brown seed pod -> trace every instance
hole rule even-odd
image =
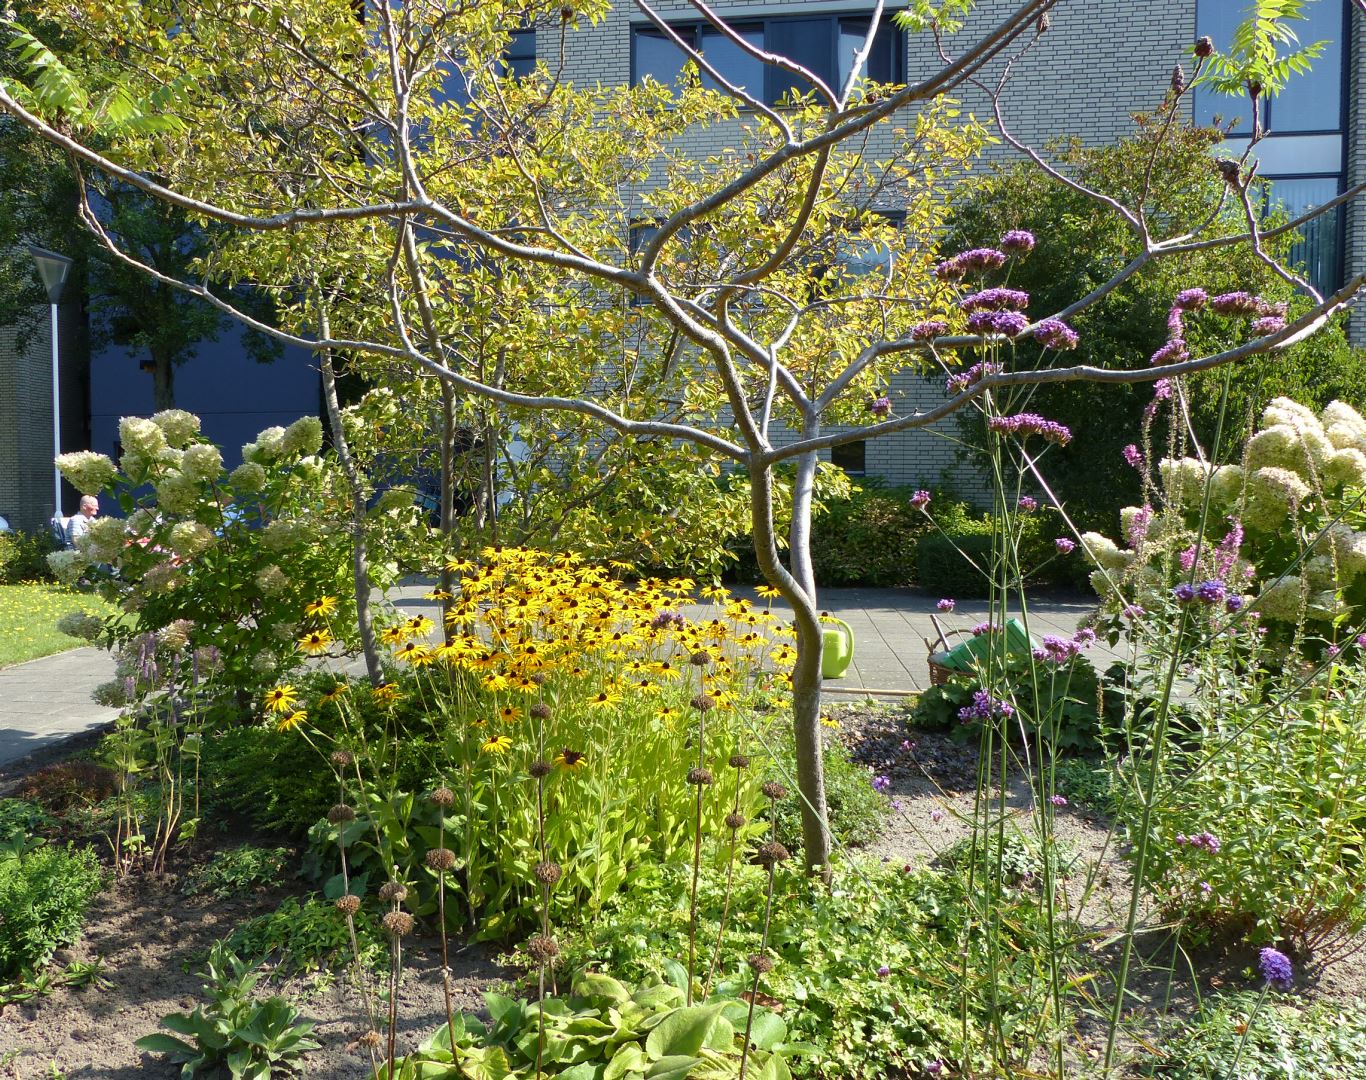
[[[378,1032],[372,1031],[367,1031],[357,1038],[356,1044],[359,1048],[366,1049],[376,1049],[381,1045],[382,1039]]]
[[[341,913],[346,916],[354,916],[361,907],[361,901],[360,897],[353,894],[346,894],[337,898],[334,907]]]
[[[562,869],[559,864],[552,861],[541,861],[534,866],[533,873],[537,880],[548,886],[553,886],[562,878]]]
[[[387,903],[400,903],[407,898],[408,890],[402,883],[395,881],[388,881],[378,889],[378,895],[380,900]]]
[[[1207,58],[1213,54],[1215,50],[1212,38],[1208,36],[1202,36],[1196,42],[1194,48],[1194,55],[1199,58]]]
[[[527,952],[538,964],[552,962],[559,955],[559,947],[557,942],[550,936],[539,934],[529,939],[527,946]]]
[[[535,779],[540,779],[550,774],[553,770],[553,766],[549,762],[542,759],[537,759],[530,764],[528,771],[531,777]]]
[[[445,872],[450,870],[454,867],[456,860],[454,852],[446,848],[436,848],[429,850],[426,854],[424,861],[429,868],[440,872]]]
[[[545,702],[537,702],[530,707],[529,714],[531,718],[542,721],[550,719],[551,715],[551,709]]]
[[[448,808],[454,804],[455,798],[454,792],[449,788],[443,785],[433,790],[428,797],[431,803],[441,808]]]
[[[752,971],[758,974],[763,974],[773,970],[775,963],[771,957],[761,954],[752,954],[747,958],[747,962]]]
[[[732,830],[737,830],[743,827],[747,823],[747,819],[744,814],[737,812],[733,812],[725,817],[725,825]]]
[[[340,749],[332,752],[329,759],[334,767],[343,768],[350,766],[354,759],[352,754],[346,750]]]
[[[690,655],[689,662],[694,666],[702,667],[711,662],[711,656],[706,650],[699,650],[694,652]]]
[[[687,774],[687,783],[696,786],[707,786],[712,784],[714,780],[711,770],[701,767],[693,767]]]
[[[760,845],[756,853],[756,860],[761,866],[770,867],[790,858],[790,853],[780,841],[770,840]]]
[[[394,910],[385,914],[382,920],[382,924],[390,935],[396,938],[407,936],[414,928],[414,919],[409,913],[399,910]]]
[[[716,701],[711,695],[704,693],[699,693],[690,700],[691,707],[696,711],[704,713],[715,707]]]
[[[769,781],[763,784],[761,790],[764,795],[773,801],[778,801],[786,798],[788,793],[786,787],[781,783]]]
[[[343,824],[355,820],[356,815],[354,809],[348,805],[343,803],[332,805],[327,814],[327,818],[330,823],[335,824]]]
[[[750,764],[750,760],[748,756],[740,753],[736,753],[731,756],[729,760],[730,767],[739,770],[747,768]]]

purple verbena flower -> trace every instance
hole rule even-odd
[[[987,633],[992,632],[995,628],[992,622],[988,620],[974,625],[971,629],[972,636],[980,636]]]
[[[909,504],[912,509],[920,510],[924,510],[931,500],[931,496],[929,492],[923,489],[918,489],[913,494],[909,500]]]
[[[1150,364],[1154,366],[1163,366],[1184,361],[1190,357],[1187,345],[1184,339],[1178,337],[1169,340],[1150,357]]]
[[[1188,583],[1181,583],[1172,590],[1172,596],[1180,603],[1188,603],[1194,600],[1196,593],[1195,587]]]
[[[1037,510],[1039,505],[1036,499],[1030,496],[1026,495],[1019,498],[1017,504],[1017,508],[1024,513],[1031,513]]]
[[[1003,251],[1012,254],[1029,252],[1035,247],[1036,241],[1032,232],[1020,229],[1008,230],[1001,238],[999,242],[999,248]]]
[[[884,964],[877,969],[877,974],[879,978],[887,978],[890,974],[891,970],[889,966]]]
[[[1258,964],[1261,975],[1268,985],[1281,990],[1289,990],[1293,985],[1293,966],[1289,958],[1283,953],[1273,947],[1265,947],[1260,950]]]
[[[1038,435],[1049,441],[1064,445],[1071,441],[1072,433],[1066,426],[1033,413],[1021,413],[1010,416],[1001,416],[993,417],[988,420],[988,428],[995,433],[1025,438],[1031,435]]]
[[[1128,604],[1122,610],[1121,615],[1131,621],[1135,621],[1146,614],[1145,608],[1137,604]]]
[[[973,332],[982,334],[993,333],[1012,338],[1018,336],[1029,324],[1028,318],[1019,312],[1006,310],[997,311],[989,310],[974,311],[968,318],[968,329]]]
[[[1245,601],[1242,596],[1234,594],[1227,597],[1225,601],[1225,609],[1229,614],[1234,614],[1240,611],[1245,605]]]
[[[945,816],[945,812],[941,809],[936,807],[937,808],[932,809],[929,815],[932,822],[937,823],[941,822]]]
[[[914,325],[910,332],[911,339],[917,341],[929,340],[948,333],[948,324],[941,320],[927,320]]]
[[[1267,336],[1284,330],[1287,324],[1284,318],[1277,316],[1266,316],[1255,319],[1251,328],[1254,334],[1261,336]]]
[[[1042,646],[1033,650],[1034,658],[1042,662],[1050,662],[1061,665],[1076,657],[1081,652],[1081,647],[1077,642],[1054,635],[1045,635],[1042,640]]]
[[[879,396],[868,403],[868,409],[874,417],[881,419],[891,414],[892,410],[892,402],[887,396]]]
[[[1056,807],[1065,807],[1068,805],[1068,801],[1064,796],[1056,794],[1048,797],[1048,802]]]
[[[1054,547],[1058,554],[1065,555],[1071,554],[1076,548],[1076,543],[1069,538],[1063,537],[1059,537],[1054,540]]]
[[[1088,627],[1082,627],[1075,632],[1072,640],[1078,645],[1083,648],[1091,647],[1097,640],[1097,635],[1095,631]]]
[[[1208,300],[1208,294],[1203,288],[1195,287],[1180,291],[1175,298],[1175,306],[1180,309],[1190,311],[1196,311],[1204,307]]]
[[[1201,583],[1197,588],[1196,597],[1203,603],[1210,604],[1221,603],[1226,599],[1227,591],[1223,582],[1216,580],[1208,580]]]
[[[986,377],[1001,373],[1004,365],[988,361],[984,361],[975,364],[963,371],[950,375],[946,382],[946,389],[951,392],[962,392]]]
[[[889,777],[885,775],[879,775],[872,778],[871,785],[874,790],[880,793],[885,793],[889,791],[891,787],[891,782]]]
[[[951,598],[942,598],[936,603],[937,610],[944,613],[950,613],[954,611],[956,606],[955,600]]]
[[[1045,347],[1060,351],[1067,351],[1076,348],[1079,342],[1079,334],[1060,319],[1048,318],[1039,322],[1033,331],[1033,336],[1038,343]]]
[[[1184,338],[1184,326],[1181,307],[1173,306],[1169,311],[1166,323],[1169,339]]]
[[[1359,647],[1366,650],[1366,633],[1362,633],[1356,638],[1356,642]]]
[[[1209,301],[1210,308],[1217,313],[1224,315],[1254,315],[1259,313],[1261,308],[1265,302],[1254,296],[1244,291],[1236,291],[1216,296]]]
[[[974,720],[985,721],[995,717],[1008,719],[1014,715],[1014,708],[1008,703],[994,698],[985,690],[974,691],[972,704],[959,709],[958,715],[961,722],[968,723]]]
[[[1001,287],[993,287],[968,296],[959,301],[959,307],[964,312],[1016,310],[1022,312],[1029,304],[1029,294],[1020,290]]]

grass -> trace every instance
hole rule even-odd
[[[61,616],[74,611],[88,611],[103,615],[114,611],[112,607],[99,598],[89,594],[78,593],[59,585],[41,584],[0,585],[0,668],[79,647],[83,642],[59,632],[55,624]]]

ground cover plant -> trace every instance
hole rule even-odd
[[[86,907],[101,887],[102,872],[93,850],[49,843],[25,833],[12,835],[0,847],[0,981],[34,975],[59,947],[72,941],[80,932]]]

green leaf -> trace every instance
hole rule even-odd
[[[629,1072],[646,1070],[648,1059],[638,1043],[631,1042],[620,1045],[603,1072],[602,1080],[618,1080]]]
[[[707,1043],[718,1022],[722,1021],[720,1004],[689,1007],[675,1010],[654,1027],[647,1039],[646,1050],[650,1057],[657,1060],[670,1057],[696,1055]]]
[[[657,1060],[645,1074],[646,1080],[684,1080],[693,1069],[703,1061],[700,1057],[681,1055],[665,1057]]]
[[[138,1049],[153,1053],[162,1053],[174,1055],[179,1059],[187,1055],[191,1057],[195,1056],[198,1052],[196,1048],[183,1041],[172,1036],[159,1033],[155,1033],[137,1039],[134,1044]]]
[[[756,1008],[753,1018],[750,1033],[750,1041],[757,1049],[770,1051],[785,1039],[787,1034],[787,1027],[784,1021],[776,1014],[769,1010]]]

